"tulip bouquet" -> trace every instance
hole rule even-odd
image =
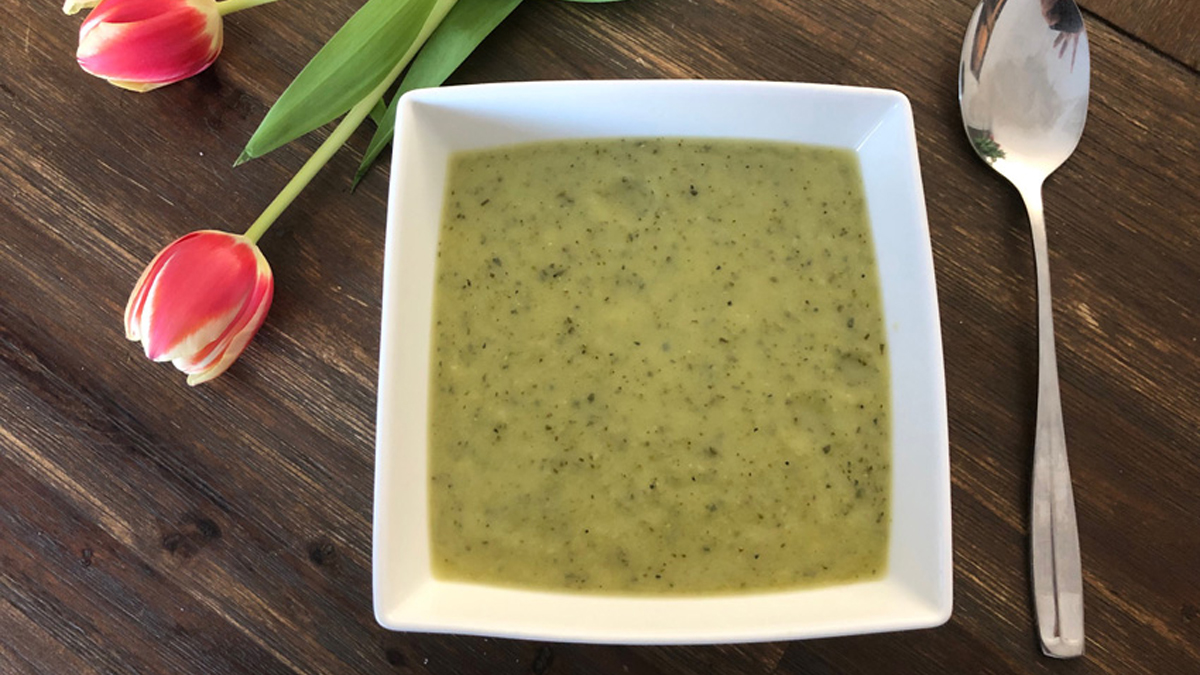
[[[172,362],[193,386],[222,374],[242,352],[265,319],[273,294],[273,276],[257,241],[367,117],[378,124],[353,181],[356,186],[392,138],[397,100],[406,90],[441,85],[487,35],[519,5],[521,0],[367,0],[301,71],[268,112],[234,165],[254,159],[341,117],[339,124],[243,235],[207,229],[194,232],[171,243],[154,258],[135,286],[124,313],[127,338],[141,342],[147,358]],[[82,69],[119,87],[144,92],[191,77],[214,63],[223,45],[223,16],[275,0],[67,0],[63,10],[69,14],[92,8],[81,27],[77,59]],[[613,2],[618,0],[565,0],[573,2]]]

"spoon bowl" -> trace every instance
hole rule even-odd
[[[966,131],[978,155],[1023,190],[1023,183],[1040,183],[1071,155],[1081,137],[1086,118],[1090,75],[1088,42],[1081,15],[1073,0],[983,0],[968,25],[959,78],[960,105]]]
[[[1030,552],[1034,605],[1042,649],[1046,655],[1062,658],[1081,656],[1084,648],[1082,580],[1078,537],[1067,457],[1054,344],[1052,306],[1046,234],[1042,204],[1042,182],[1074,152],[1084,128],[1089,93],[1090,65],[1088,43],[1081,13],[1073,0],[982,0],[968,24],[959,69],[959,100],[966,133],[977,154],[1018,189],[1029,211],[1037,276],[1039,353],[1039,379],[1030,526]]]

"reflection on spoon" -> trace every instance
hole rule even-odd
[[[1078,49],[1079,35],[1083,29],[1083,19],[1079,9],[1073,0],[1041,0],[1042,15],[1048,26],[1059,33],[1054,42],[1060,58],[1064,57],[1069,45],[1072,49],[1071,67],[1073,71]],[[977,80],[998,17],[1004,6],[1009,0],[983,0],[980,18],[972,40],[972,48],[969,63],[969,71]]]
[[[1064,56],[1069,44],[1072,48],[1071,68],[1073,70],[1078,49],[1079,35],[1083,28],[1083,20],[1079,9],[1073,0],[1041,0],[1043,16],[1052,30],[1061,32],[1055,39],[1054,46],[1059,48],[1059,59]]]

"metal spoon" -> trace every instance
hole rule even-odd
[[[1026,204],[1031,224],[1037,276],[1039,351],[1039,380],[1030,531],[1033,596],[1043,653],[1063,659],[1082,655],[1084,647],[1083,605],[1080,555],[1073,496],[1067,458],[1054,345],[1051,291],[1041,189],[1045,179],[1071,155],[1080,138],[1085,123],[1089,90],[1089,49],[1082,17],[1073,0],[982,0],[968,25],[959,68],[960,106],[967,134],[977,154],[1017,187]]]

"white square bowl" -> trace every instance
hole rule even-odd
[[[399,107],[391,179],[385,259],[377,429],[373,564],[374,608],[378,623],[393,630],[457,633],[563,641],[650,644],[741,642],[807,638],[931,627],[946,622],[952,607],[949,452],[940,331],[931,253],[911,110],[906,97],[894,91],[788,83],[713,81],[595,81],[587,82],[537,82],[424,89],[406,94]],[[887,573],[878,580],[815,589],[704,597],[606,596],[513,589],[439,580],[431,572],[426,462],[431,324],[436,246],[443,207],[448,156],[455,152],[552,139],[665,136],[775,140],[854,149],[860,160],[881,282],[890,366],[893,434],[891,521]]]

